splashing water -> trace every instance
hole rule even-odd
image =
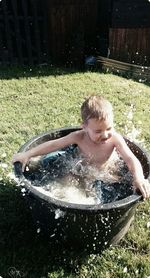
[[[32,170],[36,172],[37,165],[43,160],[43,165],[40,178],[34,176],[32,185],[36,187],[38,191],[52,198],[70,203],[94,205],[106,203],[124,198],[131,194],[131,188],[132,178],[130,173],[122,160],[115,150],[105,166],[100,170],[90,165],[84,165],[78,156],[72,155],[72,150],[67,153],[66,149],[49,154],[44,159],[41,157],[33,158],[26,170],[27,176],[30,175]],[[125,127],[126,136],[132,141],[143,143],[143,140],[138,140],[141,131],[136,128],[133,123],[133,119],[135,108],[134,104],[132,102],[125,114],[127,121]],[[58,214],[59,218],[62,215]]]
[[[64,168],[64,160],[62,165],[58,163],[60,162],[56,158],[58,168],[57,170],[59,174],[54,173],[52,167],[48,166],[51,168],[51,171],[54,175],[54,179],[50,179],[51,173],[50,175],[46,173],[42,178],[43,186],[35,186],[38,191],[52,198],[70,203],[94,205],[106,202],[111,202],[113,197],[114,200],[121,197],[116,191],[122,190],[118,184],[123,184],[126,179],[126,181],[131,181],[131,177],[129,173],[125,167],[123,160],[119,156],[116,151],[114,151],[107,164],[100,170],[90,165],[82,165],[81,160],[78,159],[78,164],[76,158],[72,158],[66,159]],[[62,177],[62,166],[65,174]],[[107,198],[103,196],[107,194]]]
[[[126,135],[130,140],[141,144],[141,142],[144,148],[144,140],[140,138],[141,133],[141,129],[139,128],[138,130],[135,126],[133,122],[134,112],[136,109],[133,103],[132,102],[128,110],[128,111],[125,112],[125,117],[127,120],[125,127],[125,133]],[[142,123],[143,122],[139,121],[138,124],[141,125]]]

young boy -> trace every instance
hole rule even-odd
[[[81,107],[82,125],[82,129],[71,133],[69,135],[53,140],[43,143],[34,148],[22,153],[18,153],[14,155],[13,159],[13,163],[19,160],[22,164],[22,170],[24,171],[26,165],[31,157],[42,155],[58,150],[72,144],[77,144],[79,152],[86,162],[94,166],[99,169],[106,163],[111,156],[115,148],[118,151],[123,159],[127,165],[132,175],[133,179],[132,185],[141,192],[145,200],[150,197],[150,186],[148,180],[145,180],[144,177],[142,167],[139,161],[132,152],[127,145],[125,141],[122,136],[115,131],[113,124],[113,113],[112,106],[109,101],[100,96],[91,96],[83,102]]]

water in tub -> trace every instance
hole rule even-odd
[[[41,159],[44,171],[43,170],[43,175],[40,181],[35,180],[35,186],[39,192],[56,199],[59,200],[71,203],[93,205],[102,203],[106,203],[117,200],[125,196],[126,192],[127,186],[125,186],[124,181],[129,182],[131,179],[131,177],[121,158],[120,158],[115,150],[106,165],[100,170],[90,165],[82,163],[82,159],[80,159],[73,155],[68,154],[68,148],[67,151],[61,151],[49,154]],[[35,160],[32,162],[30,167],[36,165]]]

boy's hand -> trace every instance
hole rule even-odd
[[[22,172],[24,172],[26,164],[27,164],[30,158],[29,157],[27,154],[28,153],[23,152],[25,153],[18,153],[13,156],[12,163],[19,162],[17,161],[21,162],[22,166]]]
[[[144,199],[146,199],[150,198],[150,184],[148,180],[149,179],[143,179],[141,180],[137,180],[133,181],[133,186],[137,189],[139,189],[142,194]]]

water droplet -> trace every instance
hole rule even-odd
[[[147,228],[150,228],[150,222],[147,222],[147,226],[146,224]]]
[[[51,238],[55,236],[55,234],[53,234],[49,236],[51,237]]]
[[[37,230],[37,233],[40,233],[41,231],[41,229],[39,227]]]
[[[25,193],[26,191],[25,187],[24,189],[23,187],[21,190],[22,193]]]
[[[66,212],[64,212],[59,209],[58,208],[55,212],[55,219],[57,219],[61,217],[64,217],[65,213]]]
[[[4,169],[6,169],[8,166],[9,165],[5,163],[1,163],[0,166]]]
[[[127,267],[124,267],[123,271],[125,274],[128,270]]]

